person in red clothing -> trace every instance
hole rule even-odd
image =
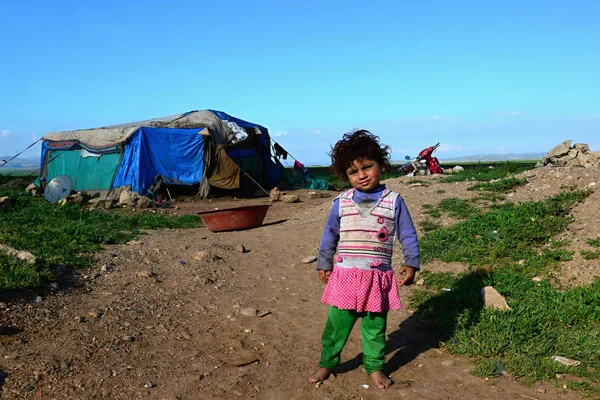
[[[381,183],[382,171],[389,169],[389,147],[380,143],[378,137],[365,130],[358,130],[344,135],[332,148],[330,154],[333,168],[340,177],[350,183],[352,188],[334,199],[321,240],[317,268],[320,280],[326,284],[321,300],[330,306],[322,340],[322,351],[318,369],[309,379],[310,384],[326,380],[339,364],[341,352],[357,320],[362,318],[363,364],[374,385],[382,390],[387,388],[393,383],[384,371],[384,365],[387,311],[402,308],[397,286],[410,285],[420,267],[418,237],[404,199]],[[396,238],[401,242],[404,255],[404,261],[397,276],[392,267],[392,256],[393,248]]]

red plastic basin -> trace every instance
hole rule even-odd
[[[254,228],[262,225],[263,221],[270,206],[268,203],[264,205],[252,205],[221,209],[217,209],[198,212],[205,226],[212,232],[239,230]]]

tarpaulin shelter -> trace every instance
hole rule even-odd
[[[48,133],[43,137],[41,157],[41,177],[49,181],[57,175],[70,176],[74,190],[99,191],[130,185],[134,192],[145,196],[158,175],[166,182],[179,185],[199,185],[198,194],[205,197],[212,188],[229,189],[250,189],[260,187],[270,189],[276,185],[280,177],[280,168],[273,160],[269,133],[265,127],[233,117],[221,111],[205,110],[196,111],[143,121],[90,129]]]

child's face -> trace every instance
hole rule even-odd
[[[347,176],[351,185],[356,189],[362,191],[369,191],[379,186],[382,173],[381,167],[377,161],[366,158],[354,160],[351,166],[346,171]]]

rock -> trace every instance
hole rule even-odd
[[[37,192],[39,188],[33,183],[31,183],[25,188],[25,192],[29,194],[32,194],[33,191],[35,191]]]
[[[417,282],[416,280],[416,285],[421,286],[425,285],[424,284],[424,279],[423,278],[419,279]]]
[[[552,359],[553,360],[567,366],[576,366],[580,364],[581,362],[579,361],[560,356],[556,355],[555,355],[551,357]]]
[[[101,272],[108,273],[112,272],[113,271],[113,267],[110,265],[103,265],[101,268]]]
[[[141,209],[146,208],[151,208],[153,205],[152,200],[145,196],[140,196],[138,199],[136,206]]]
[[[300,201],[299,197],[296,195],[282,195],[280,198],[281,201],[285,203],[295,203]]]
[[[276,187],[272,189],[269,194],[270,196],[270,201],[280,201],[282,194],[278,188]]]
[[[557,159],[564,156],[568,154],[569,151],[571,146],[572,140],[567,140],[563,142],[556,146],[547,153],[546,158],[549,159]]]
[[[542,280],[542,278],[538,276],[534,276],[532,279],[532,281],[537,282],[541,282]]]
[[[308,197],[309,199],[322,198],[327,198],[331,196],[330,193],[326,192],[323,192],[312,191],[308,192]]]
[[[484,304],[486,308],[493,308],[501,310],[511,310],[504,297],[495,289],[491,286],[487,286],[481,289],[481,293]]]
[[[456,166],[452,168],[452,172],[454,173],[458,173],[464,171],[464,168],[461,166]]]
[[[241,253],[246,253],[247,251],[247,249],[242,245],[244,244],[238,244],[240,245],[236,246],[236,250]]]
[[[30,263],[35,263],[37,262],[37,258],[33,255],[30,253],[26,251],[21,251],[17,250],[5,245],[1,244],[0,245],[0,251],[2,251],[22,261]]]
[[[233,355],[222,358],[222,361],[229,365],[234,366],[238,366],[236,367],[247,365],[259,361],[255,355],[250,353],[239,352]]]
[[[249,316],[255,316],[257,315],[257,311],[256,309],[247,307],[248,308],[242,308],[238,310],[238,313],[242,315]]]
[[[583,167],[587,169],[600,169],[600,158],[596,153],[589,150],[589,145],[580,143],[570,146],[571,140],[563,142],[551,150],[543,158],[544,165],[558,166],[559,167],[566,166]]]
[[[138,271],[137,273],[136,271],[136,276],[144,278],[148,278],[155,277],[156,275],[154,272],[150,271]]]
[[[303,259],[302,258],[302,263],[309,264],[307,263],[312,263],[317,261],[317,257],[315,256],[308,256]]]

